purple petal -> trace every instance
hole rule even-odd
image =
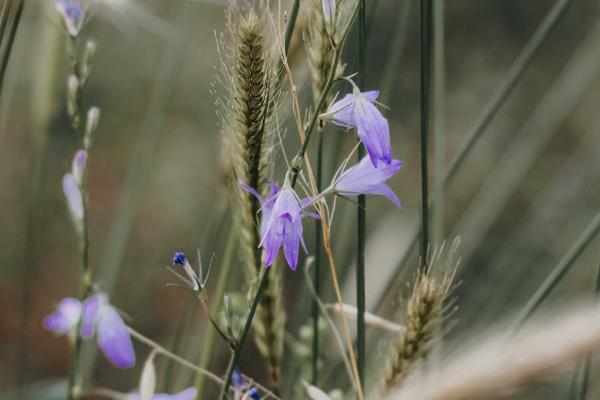
[[[381,184],[394,175],[401,169],[403,163],[399,160],[392,160],[389,164],[376,167],[371,162],[370,157],[364,157],[359,163],[344,171],[334,184],[336,191],[341,194],[350,195],[354,195],[362,193],[367,193],[371,187]]]
[[[402,209],[401,203],[395,194],[388,185],[384,184],[380,184],[373,187],[366,193],[368,194],[381,195],[387,198],[400,209]]]
[[[271,223],[266,230],[265,235],[262,240],[262,244],[264,251],[264,261],[266,267],[270,266],[274,262],[276,258],[282,243],[283,237],[283,221],[277,218],[271,217]]]
[[[196,397],[197,393],[196,389],[192,387],[190,387],[170,397],[171,400],[192,400]],[[153,399],[156,400],[162,400],[160,399]]]
[[[130,335],[128,329],[120,315],[109,304],[103,306],[98,322],[98,343],[104,354],[113,364],[119,368],[132,368],[135,364],[135,355]]]
[[[370,103],[364,98],[356,102],[355,111],[355,119],[358,135],[367,149],[368,152],[374,165],[377,166],[378,160],[382,160],[389,164],[392,160],[392,154],[389,131],[389,125],[387,121],[379,111],[376,106]]]
[[[78,185],[81,185],[83,181],[83,176],[84,176],[87,159],[87,152],[84,150],[79,150],[75,155],[72,162],[72,173]]]
[[[286,222],[284,226],[283,237],[283,241],[284,253],[286,260],[288,264],[292,270],[296,270],[297,266],[299,249],[300,239],[302,236],[302,224],[300,219],[295,222]]]
[[[370,91],[362,92],[361,95],[367,99],[371,104],[375,103],[380,93],[378,90],[374,90]]]
[[[353,93],[349,93],[340,100],[337,101],[331,105],[327,113],[323,115],[323,118],[330,119],[337,125],[346,128],[351,128],[355,127],[354,114],[354,108],[355,96]]]
[[[262,206],[264,202],[264,200],[262,197],[255,189],[248,185],[241,182],[238,182],[238,185],[244,190],[250,193],[256,197],[259,201]]]
[[[102,295],[96,294],[89,297],[84,301],[82,311],[82,317],[80,332],[82,338],[87,339],[91,338],[94,334],[96,324],[98,317],[99,312],[102,304]]]
[[[293,190],[289,188],[284,188],[279,194],[275,203],[273,207],[273,218],[278,218],[286,216],[290,219],[290,221],[294,222],[300,217],[301,209],[300,204],[297,196]]]
[[[66,173],[63,178],[63,191],[66,197],[69,210],[73,218],[78,221],[82,219],[84,211],[83,208],[83,201],[82,196],[75,177],[70,173]]]
[[[43,323],[45,328],[59,334],[67,334],[76,326],[80,317],[81,309],[81,304],[77,299],[68,297],[61,300],[54,312],[44,318]]]

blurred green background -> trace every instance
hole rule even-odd
[[[94,68],[82,102],[102,108],[102,117],[89,168],[91,265],[100,287],[111,291],[111,301],[131,317],[131,326],[168,347],[174,343],[183,317],[193,311],[191,295],[164,284],[173,280],[165,270],[174,251],[215,253],[215,267],[221,262],[225,244],[223,229],[231,224],[226,206],[229,196],[225,186],[220,134],[215,113],[215,76],[219,61],[214,33],[224,31],[224,3],[219,1],[151,0],[99,4],[83,31],[84,39],[94,39],[98,45]],[[600,209],[600,6],[596,0],[574,0],[544,41],[514,89],[477,142],[444,195],[444,228],[434,240],[462,238],[462,264],[453,295],[457,309],[452,313],[447,340],[461,342],[504,321],[527,300]],[[69,127],[65,107],[65,84],[68,68],[64,37],[52,0],[27,0],[0,98],[0,361],[0,396],[16,388],[65,378],[70,356],[67,341],[43,330],[41,320],[61,298],[78,292],[79,250],[64,202],[60,182],[79,143]],[[419,220],[419,78],[418,1],[370,0],[367,87],[380,89],[390,122],[394,155],[406,163],[403,169],[390,183],[405,207],[400,214],[382,198],[368,199],[367,298],[368,308],[394,319],[402,292],[406,295],[417,261],[413,251],[403,269],[399,267]],[[444,159],[448,167],[518,55],[554,4],[552,0],[446,0],[446,71]],[[544,307],[549,313],[561,304],[591,298],[600,258],[600,240],[594,239]],[[333,227],[334,251],[344,280],[344,300],[353,302],[353,266],[354,254],[354,205],[341,202]],[[286,301],[290,332],[296,336],[298,327],[308,320],[308,304],[301,272],[286,271]],[[119,372],[99,355],[92,376],[96,384],[127,391],[136,386],[140,369]],[[290,57],[304,104],[312,101],[302,34],[298,33]],[[176,350],[197,361],[206,320],[199,309]],[[264,369],[250,345],[241,364],[250,375],[264,377]],[[345,135],[338,161],[353,144],[352,136],[330,129],[324,142],[332,147],[336,135]],[[369,363],[376,363],[381,332],[369,329]],[[294,154],[299,142],[290,122],[285,120],[287,155]],[[228,352],[220,343],[212,367],[222,373]],[[355,44],[350,41],[344,60],[354,72]],[[176,370],[171,386],[180,387],[190,378],[187,374]],[[230,278],[230,290],[240,289],[241,271]],[[599,392],[597,374],[591,374],[591,386]],[[432,186],[441,174],[432,165]],[[563,393],[569,382],[568,375],[558,384]],[[148,350],[137,345],[139,361]],[[540,398],[553,398],[558,391],[551,390]],[[281,181],[284,169],[278,168],[275,178]],[[329,157],[329,172],[338,162]],[[302,1],[303,13],[313,3]]]

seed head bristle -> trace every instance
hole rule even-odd
[[[425,358],[431,349],[437,335],[441,335],[441,324],[445,315],[445,307],[456,268],[454,257],[458,241],[455,241],[449,253],[441,263],[444,245],[436,248],[431,256],[426,262],[426,268],[418,275],[413,288],[411,296],[406,306],[404,318],[405,331],[400,334],[394,343],[388,363],[383,386],[385,392],[401,384],[404,379],[417,363]],[[443,267],[441,277],[437,278],[433,269],[438,266]]]

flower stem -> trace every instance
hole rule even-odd
[[[428,177],[428,146],[429,124],[430,102],[431,48],[431,29],[432,23],[431,0],[421,0],[421,54],[420,77],[421,86],[420,89],[421,94],[420,105],[421,155],[421,207],[422,219],[421,242],[421,248],[420,255],[424,261],[419,265],[426,266],[425,259],[429,242],[429,222]]]
[[[233,371],[238,363],[243,347],[249,333],[256,310],[262,293],[268,280],[268,275],[271,268],[264,268],[261,273],[259,284],[255,294],[241,334],[237,341],[235,349],[232,353],[225,376],[224,382],[219,398],[222,400],[226,400],[228,391],[231,384]]]
[[[356,287],[357,307],[358,311],[357,318],[357,365],[360,381],[364,383],[365,357],[366,359],[365,348],[366,339],[365,336],[365,323],[364,319],[365,307],[365,256],[364,252],[365,244],[366,216],[366,196],[362,194],[358,196],[357,213],[357,257],[356,280]],[[358,33],[358,71],[357,82],[358,86],[361,91],[365,91],[366,71],[366,11],[365,0],[359,0]],[[357,152],[358,162],[362,159],[365,153],[364,145],[360,145]]]
[[[312,347],[312,377],[311,381],[313,385],[318,386],[318,371],[319,349],[319,305],[317,300],[320,293],[320,281],[321,259],[322,254],[321,250],[322,236],[320,221],[315,220],[315,256],[314,279],[314,286],[315,298],[312,305],[313,338]],[[317,159],[317,191],[321,192],[322,186],[323,148],[323,133],[321,130],[319,137]]]
[[[294,1],[287,25],[285,35],[285,51],[287,55],[289,49],[298,14],[300,4],[300,0],[294,0]]]

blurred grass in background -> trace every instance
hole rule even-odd
[[[188,293],[163,285],[172,278],[164,270],[174,250],[215,252],[215,265],[220,265],[226,240],[218,228],[226,197],[223,179],[221,144],[211,90],[218,61],[214,34],[224,30],[224,4],[189,0],[131,2],[143,13],[98,13],[83,33],[99,42],[94,69],[84,100],[98,105],[103,112],[89,176],[91,261],[93,271],[117,266],[111,301],[132,317],[131,325],[163,344],[173,343],[182,316],[190,309]],[[537,53],[445,192],[445,238],[462,237],[462,260],[449,339],[459,341],[506,320],[525,303],[600,208],[600,33],[600,5],[594,0],[573,0]],[[68,127],[64,98],[67,64],[62,33],[51,1],[27,0],[10,61],[0,104],[0,393],[22,385],[65,377],[69,360],[68,344],[43,330],[41,320],[60,298],[77,292],[77,242],[68,218],[59,182],[78,143]],[[393,0],[377,0],[369,16],[367,88],[381,88],[387,106],[394,152],[406,165],[391,184],[405,207],[400,214],[379,199],[369,200],[367,246],[367,308],[390,318],[396,314],[399,296],[415,275],[416,255],[399,268],[419,219],[418,6],[414,0],[403,29],[401,15],[406,4]],[[446,2],[446,125],[446,160],[453,160],[464,139],[512,63],[556,1],[514,1],[472,0]],[[551,312],[556,305],[591,297],[600,256],[600,239],[593,240],[543,308]],[[354,204],[341,202],[333,227],[334,253],[342,270],[351,272],[354,259]],[[294,335],[310,314],[302,274],[285,270],[289,329]],[[134,386],[140,371],[117,371],[99,357],[93,374],[96,384],[126,390]],[[310,84],[299,34],[290,54],[304,99],[310,99]],[[178,344],[191,360],[198,358],[206,320],[199,313],[192,322],[192,335]],[[243,353],[242,366],[258,378],[265,375],[251,351]],[[213,367],[219,373],[225,368],[225,347],[219,346]],[[344,278],[345,300],[353,303],[353,273]],[[369,347],[379,350],[380,332],[367,329]],[[242,271],[236,262],[229,286],[236,290]],[[343,133],[331,131],[325,139],[325,149],[334,145]],[[39,160],[39,190],[33,184],[35,160]],[[559,392],[540,388],[539,398],[551,398]],[[591,393],[600,393],[595,374],[591,374]],[[298,138],[290,133],[285,140],[295,149]],[[343,147],[349,150],[353,143],[349,135],[343,138]],[[377,362],[375,351],[368,353],[367,363]],[[189,379],[183,372],[176,374],[178,383]],[[565,393],[570,380],[558,384]],[[110,287],[110,276],[99,280]],[[338,164],[329,160],[330,171]]]

